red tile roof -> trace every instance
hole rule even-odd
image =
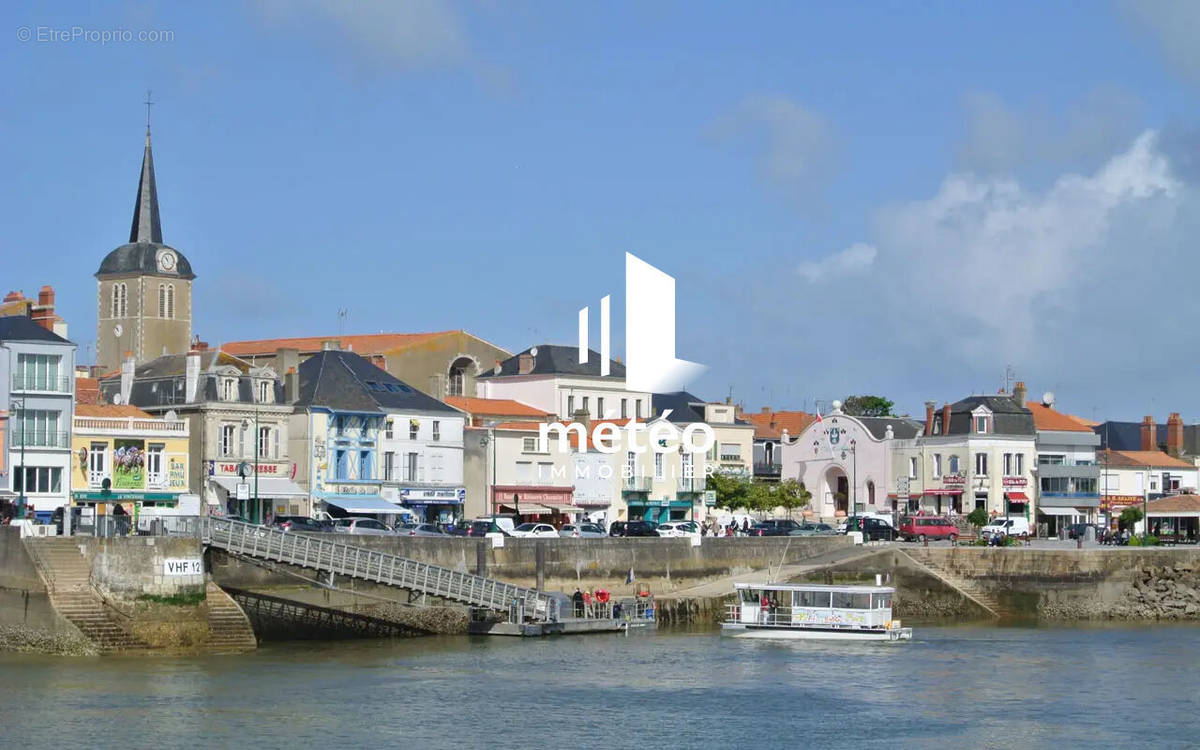
[[[1152,514],[1195,513],[1200,512],[1200,496],[1193,494],[1180,494],[1147,501],[1147,511]]]
[[[1184,460],[1173,457],[1161,451],[1126,451],[1108,450],[1097,452],[1097,462],[1103,466],[1114,468],[1176,468],[1197,469],[1196,465]]]
[[[755,437],[772,438],[777,438],[781,436],[782,431],[786,429],[791,437],[795,437],[816,420],[815,415],[801,411],[768,411],[753,413],[743,413],[740,417],[756,426]]]
[[[511,399],[494,399],[458,396],[451,396],[444,399],[446,403],[471,415],[492,416],[527,417],[543,418],[552,416],[552,414]]]
[[[1091,428],[1085,420],[1075,416],[1059,412],[1041,402],[1029,401],[1024,405],[1033,415],[1036,430],[1058,431],[1091,432]]]
[[[83,417],[116,418],[153,418],[150,414],[139,408],[129,405],[106,405],[77,403],[75,409],[75,415]]]
[[[403,349],[437,337],[462,332],[455,330],[423,333],[386,333],[374,334],[283,338],[229,342],[222,344],[221,350],[237,356],[274,355],[279,348],[297,349],[303,353],[320,351],[324,341],[340,341],[340,347],[364,356]]]

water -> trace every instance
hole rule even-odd
[[[925,626],[906,644],[812,644],[723,639],[711,631],[528,640],[465,637],[323,644],[271,644],[250,655],[195,658],[69,658],[0,654],[0,683],[4,686],[3,743],[5,747],[285,747],[308,750],[323,747],[573,748],[978,747],[1193,747],[1200,744],[1200,662],[1196,658],[1200,629],[1193,627],[1010,628]]]

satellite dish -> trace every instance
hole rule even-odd
[[[116,324],[113,329],[113,335],[116,337],[120,337],[123,332],[123,328],[120,324]]]
[[[1048,391],[1043,394],[1042,398],[1042,402],[1045,406],[1049,407],[1053,406],[1055,398],[1053,392]]]
[[[177,414],[175,410],[171,409],[166,412],[164,416],[166,420],[170,421],[174,421],[178,418]]]
[[[538,351],[537,347],[532,347],[529,351],[529,355],[536,357],[538,352]]]
[[[494,368],[494,372],[496,375],[500,375],[502,371],[502,367],[501,363],[497,362]]]
[[[112,396],[112,401],[114,405],[120,405],[122,402],[122,397],[120,393],[117,393]]]

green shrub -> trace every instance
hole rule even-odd
[[[989,518],[987,511],[983,508],[976,508],[968,514],[967,521],[971,524],[977,527],[981,527],[987,525]]]

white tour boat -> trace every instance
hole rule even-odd
[[[745,638],[860,640],[867,641],[898,641],[912,639],[912,628],[902,628],[900,621],[892,619],[892,599],[895,592],[894,587],[858,585],[831,585],[772,583],[767,584],[735,583],[738,602],[729,606],[728,618],[722,625],[722,635]]]

